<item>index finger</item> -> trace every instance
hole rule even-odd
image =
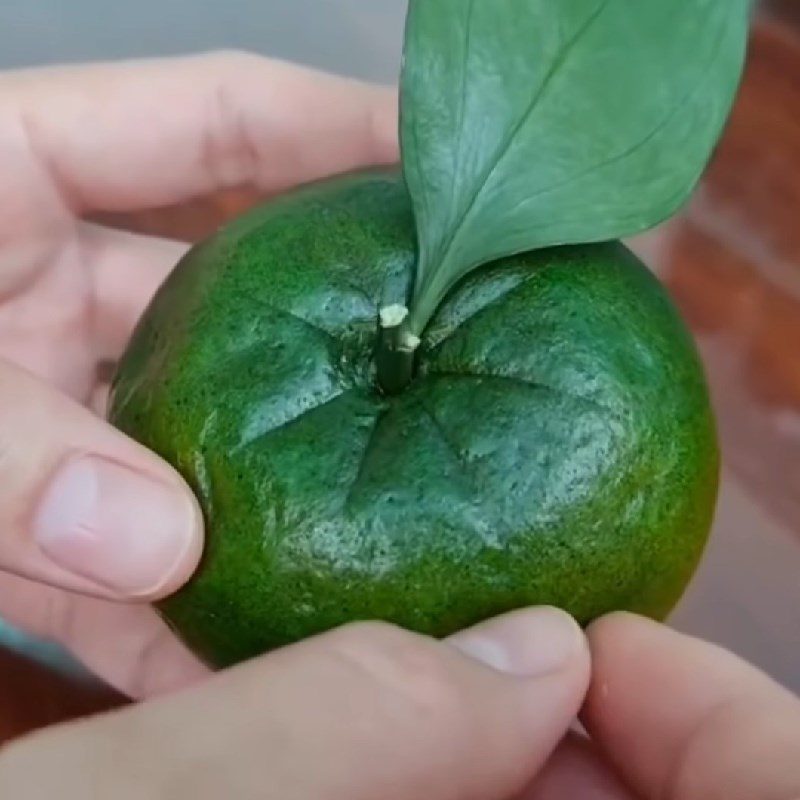
[[[656,624],[627,615],[614,615],[595,624],[589,631],[595,674],[583,718],[594,740],[633,789],[649,800],[793,800],[800,797],[800,701],[765,675],[728,652]]]
[[[265,191],[278,191],[291,185],[367,165],[392,163],[397,157],[397,92],[244,53],[216,53],[200,56],[24,71],[0,76],[0,90],[5,107],[17,114],[31,152],[44,168],[73,211],[119,211],[168,205],[222,188],[250,183]]]

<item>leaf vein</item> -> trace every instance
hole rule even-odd
[[[450,198],[456,197],[456,185],[463,159],[464,137],[463,127],[466,104],[468,69],[471,42],[472,22],[474,14],[475,0],[469,0],[469,4],[465,24],[462,65],[461,66],[461,87],[459,105],[457,116],[457,127],[458,143],[452,176]]]
[[[552,192],[570,185],[595,171],[604,169],[625,159],[650,142],[662,131],[705,85],[713,66],[716,61],[728,31],[724,29],[718,38],[707,68],[704,73],[703,78],[691,87],[657,123],[642,137],[619,153],[562,180],[542,188],[525,199],[523,206]]]
[[[565,65],[579,43],[609,6],[611,0],[603,0],[587,18],[551,65],[542,82],[517,122],[501,144],[497,152],[479,177],[468,203],[453,228],[452,232],[444,246],[440,260],[444,261],[465,222],[476,206],[482,190],[495,172],[509,151],[514,141],[549,88],[561,68]]]

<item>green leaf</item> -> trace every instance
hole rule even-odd
[[[401,133],[404,175],[413,200],[419,240],[419,260],[409,326],[418,335],[447,291],[472,268],[497,258],[542,247],[614,239],[640,232],[670,217],[688,198],[707,164],[730,111],[741,75],[749,22],[749,0],[410,0],[401,96]]]

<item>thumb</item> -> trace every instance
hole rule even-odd
[[[561,611],[538,609],[514,613],[461,634],[444,643],[375,623],[350,626],[219,674],[191,690],[65,729],[54,729],[12,746],[0,761],[0,787],[10,796],[23,785],[30,799],[58,796],[66,800],[91,796],[125,800],[143,797],[191,797],[195,800],[215,800],[219,797],[348,800],[506,800],[530,781],[567,730],[582,701],[589,677],[588,651],[580,628]]]
[[[594,624],[590,629],[595,674],[583,718],[588,729],[617,771],[644,798],[672,798],[683,800],[787,800],[800,797],[800,701],[761,672],[720,648],[672,631],[667,628],[629,615],[613,615]]]
[[[178,475],[161,460],[74,402],[19,368],[0,362],[0,507],[0,570],[66,589],[117,600],[151,600],[174,591],[191,575],[199,559],[202,543],[201,515],[193,495]]]

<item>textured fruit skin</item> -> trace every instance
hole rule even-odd
[[[370,173],[340,178],[305,188],[239,218],[186,256],[156,296],[121,363],[113,393],[111,421],[175,465],[197,492],[207,520],[207,548],[200,570],[187,586],[159,607],[187,643],[212,666],[222,667],[354,619],[383,619],[438,637],[503,611],[533,603],[565,607],[583,623],[621,608],[661,619],[680,597],[703,551],[716,502],[719,454],[705,380],[692,340],[657,280],[619,243],[567,248],[514,257],[479,270],[454,290],[425,334],[416,381],[401,395],[390,400],[375,390],[373,353],[377,311],[388,275],[401,274],[414,260],[414,224],[404,186],[394,173]]]

